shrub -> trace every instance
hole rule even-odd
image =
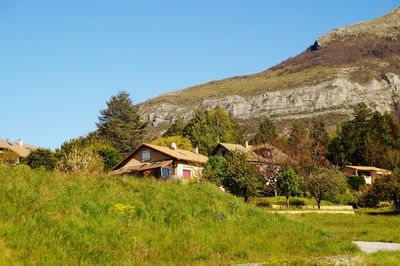
[[[77,173],[81,172],[88,173],[98,173],[102,171],[104,166],[103,162],[100,156],[92,151],[88,149],[73,149],[62,158],[57,164],[55,168],[56,171],[64,172]]]
[[[47,170],[53,170],[55,167],[57,160],[55,156],[55,153],[48,149],[38,149],[36,150],[31,152],[27,157],[23,159],[23,162],[33,169],[44,167]]]
[[[354,190],[359,190],[361,186],[365,185],[365,178],[362,176],[348,176],[347,178],[347,182],[351,187]]]

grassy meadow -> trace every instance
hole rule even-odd
[[[399,242],[400,216],[369,215],[365,213],[357,215],[284,215],[270,214],[227,193],[222,192],[211,184],[186,184],[128,177],[65,175],[18,166],[13,168],[0,167],[0,265],[229,265],[233,263],[258,262],[267,262],[272,265],[290,264],[301,265],[315,262],[330,256],[360,256],[360,252],[351,244],[351,240],[381,240]],[[380,261],[378,255],[392,260],[395,255],[376,254],[368,259]]]

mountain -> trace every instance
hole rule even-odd
[[[236,77],[214,81],[184,89],[163,94],[140,104],[141,111],[144,118],[152,123],[158,133],[177,118],[189,119],[197,108],[212,108],[220,105],[225,106],[230,113],[244,123],[254,127],[255,119],[268,116],[278,121],[283,121],[295,118],[308,118],[319,116],[329,118],[332,123],[339,119],[347,119],[357,103],[364,102],[374,109],[382,112],[387,111],[392,112],[400,108],[400,6],[389,13],[377,19],[334,29],[329,33],[320,37],[308,48],[303,52],[265,71],[256,74]]]

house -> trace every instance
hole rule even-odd
[[[342,169],[343,173],[347,176],[363,176],[366,184],[371,185],[374,183],[377,178],[387,175],[390,175],[392,172],[388,170],[375,167],[371,166],[355,166],[347,165]]]
[[[171,147],[167,147],[144,143],[141,145],[120,163],[110,172],[110,175],[115,175],[128,174],[144,176],[153,176],[157,178],[168,179],[188,179],[192,177],[200,176],[203,169],[203,164],[207,162],[208,158],[209,157],[199,154],[197,148],[193,152],[188,150],[178,149],[175,143],[172,143]]]
[[[267,164],[279,166],[282,166],[295,163],[296,162],[287,155],[274,146],[270,144],[266,143],[251,146],[246,142],[245,146],[239,144],[223,143],[219,143],[213,151],[212,154],[214,156],[218,155],[222,156],[226,156],[230,152],[236,150],[245,153],[248,161],[256,165],[262,165]]]
[[[1,160],[2,160],[8,163],[14,164],[18,164],[21,158],[27,157],[31,152],[38,149],[37,147],[32,145],[26,144],[24,144],[22,139],[20,139],[16,142],[13,142],[0,140],[0,154],[4,155],[8,152],[10,152],[8,155],[1,158],[3,156],[0,156]]]

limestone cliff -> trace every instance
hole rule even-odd
[[[145,102],[140,105],[143,117],[151,122],[154,127],[162,129],[177,118],[189,119],[197,108],[212,108],[223,105],[233,116],[242,120],[249,120],[253,118],[269,116],[276,120],[296,118],[306,118],[315,116],[332,114],[349,115],[356,104],[363,101],[379,112],[394,111],[400,103],[400,7],[378,19],[339,28],[317,39],[314,44],[302,53],[281,63],[261,73],[211,82],[183,90],[164,94]]]

